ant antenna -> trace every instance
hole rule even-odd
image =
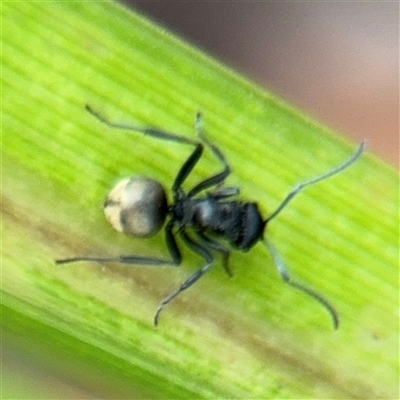
[[[269,222],[277,216],[296,195],[308,186],[312,185],[329,178],[343,171],[357,161],[364,151],[365,147],[365,142],[362,142],[359,147],[357,151],[347,160],[343,163],[327,172],[314,178],[304,181],[296,185],[292,190],[286,197],[278,207],[265,221],[265,223]]]
[[[283,281],[295,288],[307,294],[322,305],[330,314],[333,322],[334,329],[339,328],[339,317],[337,312],[333,306],[323,297],[318,293],[308,287],[294,281],[292,281],[286,266],[275,247],[270,242],[263,238],[264,243],[269,250],[273,258],[274,262]],[[298,193],[308,186],[312,185],[329,178],[343,171],[357,161],[364,151],[365,147],[365,142],[362,142],[356,152],[347,160],[341,164],[327,172],[314,178],[302,182],[296,185],[289,193],[274,212],[264,221],[265,225],[277,216]]]
[[[313,298],[317,301],[328,311],[331,316],[333,324],[335,331],[339,326],[339,317],[337,312],[333,306],[324,298],[320,294],[309,288],[301,284],[291,280],[289,273],[285,265],[276,248],[272,245],[270,241],[263,239],[264,244],[267,246],[273,258],[274,262],[283,281],[287,283],[293,287],[307,294]]]

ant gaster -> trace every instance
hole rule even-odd
[[[56,260],[56,264],[61,264],[80,261],[113,262],[128,264],[163,265],[181,265],[182,257],[176,241],[176,235],[192,250],[204,258],[204,264],[172,293],[161,302],[155,314],[154,325],[158,325],[160,313],[169,302],[200,279],[210,268],[214,261],[213,252],[221,254],[224,268],[228,274],[232,275],[228,265],[230,250],[226,245],[221,243],[218,238],[224,239],[234,248],[246,252],[252,248],[258,241],[262,241],[268,248],[282,279],[290,285],[309,295],[325,307],[330,314],[336,330],[339,325],[338,313],[328,301],[315,291],[292,280],[284,263],[276,249],[264,236],[266,227],[287,205],[298,193],[306,187],[317,183],[343,171],[356,161],[364,151],[365,144],[361,143],[356,153],[343,163],[327,172],[314,178],[304,181],[295,186],[272,214],[266,220],[262,217],[256,202],[247,202],[231,199],[240,193],[237,187],[223,187],[224,182],[232,170],[220,149],[209,141],[203,131],[202,117],[199,112],[196,116],[195,125],[198,141],[152,127],[139,127],[111,121],[86,104],[86,109],[96,118],[110,127],[139,132],[160,139],[193,145],[194,149],[179,171],[172,186],[173,202],[168,205],[165,190],[159,182],[145,177],[133,177],[119,182],[106,199],[104,206],[106,217],[116,230],[135,236],[148,237],[158,233],[168,216],[169,218],[164,230],[166,243],[171,260],[133,255],[114,257],[81,256]],[[200,182],[187,192],[183,190],[182,186],[202,156],[205,147],[209,148],[217,159],[224,165],[222,171]]]

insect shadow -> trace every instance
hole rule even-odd
[[[357,151],[346,161],[325,173],[299,183],[294,187],[270,216],[263,218],[256,202],[246,202],[234,199],[239,193],[239,187],[224,187],[225,180],[232,173],[229,164],[221,150],[207,139],[204,133],[202,115],[197,113],[195,123],[198,141],[177,134],[151,127],[142,127],[111,121],[87,104],[85,109],[99,120],[110,127],[139,132],[163,140],[177,142],[194,146],[193,151],[181,167],[172,185],[173,202],[168,205],[165,188],[157,181],[146,177],[132,177],[121,181],[112,189],[105,202],[104,207],[106,218],[117,231],[139,237],[150,237],[159,232],[168,218],[164,229],[166,245],[171,259],[164,259],[134,255],[111,257],[81,256],[56,260],[57,265],[80,261],[115,262],[127,264],[164,265],[179,266],[183,260],[176,239],[177,235],[192,250],[204,259],[203,265],[160,303],[154,317],[154,326],[158,325],[160,315],[165,306],[200,279],[214,263],[214,253],[220,253],[222,257],[222,265],[228,274],[232,275],[228,263],[232,248],[245,252],[249,251],[257,242],[262,241],[269,250],[280,275],[285,282],[308,295],[321,304],[329,312],[335,329],[339,327],[339,316],[334,307],[321,295],[309,287],[292,280],[286,267],[277,250],[265,236],[266,226],[276,218],[292,199],[305,188],[329,178],[345,170],[357,160],[364,151],[365,143],[361,143]],[[182,186],[202,156],[205,147],[207,146],[224,167],[221,171],[200,182],[188,191],[184,191]],[[223,243],[218,239],[225,239]]]

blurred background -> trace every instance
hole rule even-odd
[[[278,2],[202,1],[198,2],[172,1],[131,1],[126,3],[226,64],[320,121],[356,142],[366,139],[369,151],[373,152],[395,167],[399,167],[399,2]]]

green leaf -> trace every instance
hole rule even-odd
[[[188,145],[165,142],[105,126],[83,110],[87,102],[113,120],[157,126],[195,139],[194,115],[202,110],[209,139],[222,149],[234,170],[226,185],[240,187],[242,199],[257,201],[267,217],[296,183],[324,172],[345,160],[356,150],[335,134],[142,17],[111,2],[3,2],[2,7],[2,307],[3,347],[16,351],[38,368],[99,398],[398,398],[398,175],[369,153],[340,175],[303,191],[268,228],[268,234],[297,280],[317,290],[335,306],[341,315],[341,328],[333,332],[327,312],[312,299],[282,283],[267,249],[260,243],[248,253],[233,252],[230,263],[235,275],[229,280],[218,259],[214,269],[166,308],[157,329],[151,323],[158,303],[201,265],[201,259],[183,247],[184,261],[181,268],[130,266],[116,264],[78,263],[55,267],[54,259],[84,254],[109,255],[132,254],[167,257],[163,234],[142,241],[114,233],[102,216],[102,203],[110,187],[121,178],[132,175],[152,176],[170,187],[179,168],[193,149]],[[52,397],[44,382],[33,389],[25,378],[18,386],[6,372],[2,398],[24,397]],[[208,151],[188,179],[186,188],[220,170],[220,165]]]

